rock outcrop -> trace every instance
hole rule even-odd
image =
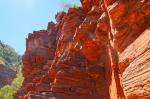
[[[150,81],[149,77],[150,73],[150,27],[150,0],[81,0],[82,7],[76,8],[70,8],[67,13],[61,12],[56,15],[56,19],[57,23],[56,24],[49,22],[47,30],[36,31],[27,38],[26,52],[22,59],[24,66],[22,71],[25,78],[25,80],[22,87],[14,96],[15,99],[150,99]]]
[[[12,80],[16,77],[16,72],[15,71],[11,69],[6,66],[5,66],[2,64],[0,64],[0,88],[1,88],[6,85],[11,84]]]
[[[120,54],[120,65],[122,69],[123,73],[122,74],[122,80],[124,87],[124,89],[128,97],[130,97],[132,99],[137,99],[137,96],[140,99],[149,99],[150,97],[150,80],[149,76],[150,74],[150,29],[147,29],[129,46]]]

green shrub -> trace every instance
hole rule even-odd
[[[77,4],[76,5],[75,3],[71,5],[71,8],[79,8]]]
[[[15,79],[12,81],[11,85],[7,85],[0,89],[0,99],[13,99],[13,96],[21,86],[23,81],[24,80],[21,72],[18,72]]]
[[[0,41],[0,63],[5,65],[6,66],[7,66],[12,69],[16,71],[17,71],[21,68],[22,64],[21,60],[21,56],[16,53],[14,49],[10,46],[6,44],[5,44]]]
[[[4,61],[4,59],[0,57],[0,64],[5,64]]]

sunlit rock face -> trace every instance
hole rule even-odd
[[[150,0],[81,0],[82,7],[76,8],[71,8],[66,12],[61,12],[57,13],[56,18],[57,23],[56,24],[49,22],[47,30],[36,31],[29,35],[26,41],[26,51],[23,57],[23,62],[24,66],[22,71],[25,78],[25,80],[22,87],[14,96],[15,99],[150,99],[150,88],[149,84],[150,80],[149,78],[150,72],[149,70],[150,66],[150,55],[149,51],[150,41],[150,28],[149,30],[150,22]]]
[[[124,87],[124,89],[128,97],[132,99],[137,99],[135,98],[144,99],[149,99],[150,97],[150,77],[149,79],[150,71],[150,29],[146,29],[136,40],[123,51],[120,55],[120,63],[122,67],[119,68],[121,68],[123,73],[122,74],[122,80]]]

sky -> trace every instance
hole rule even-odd
[[[55,14],[60,11],[65,10],[63,5],[66,4],[71,4],[75,3],[80,5],[80,0],[1,0],[0,5],[0,40],[6,44],[7,44],[13,47],[16,51],[18,53],[21,55],[24,53],[25,49],[25,39],[27,38],[28,34],[28,33],[32,33],[35,29],[35,31],[38,30],[46,29],[47,27],[48,22],[53,21],[55,22]]]

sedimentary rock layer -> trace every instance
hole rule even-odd
[[[85,99],[146,99],[150,98],[149,77],[150,73],[149,69],[150,65],[149,54],[150,32],[149,28],[150,26],[150,0],[81,0],[82,7],[74,8],[69,8],[68,12],[59,12],[56,16],[56,24],[49,22],[47,30],[36,31],[27,38],[26,49],[25,55],[23,57],[23,62],[24,66],[22,71],[25,78],[22,88],[18,91],[14,97],[16,99]]]

